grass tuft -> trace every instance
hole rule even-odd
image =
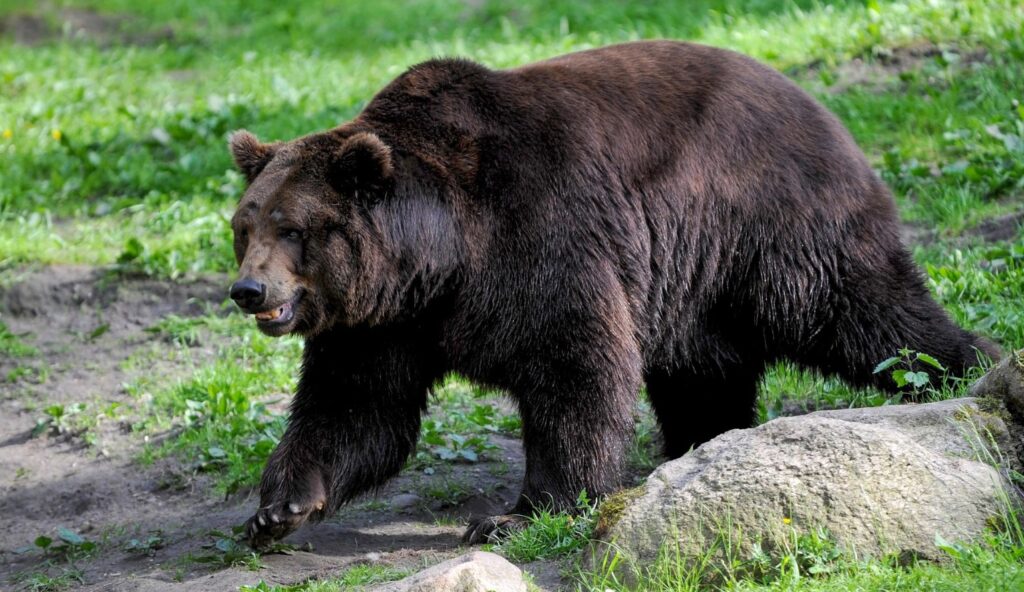
[[[490,546],[490,549],[517,563],[525,563],[540,559],[556,558],[576,553],[588,545],[595,526],[595,508],[583,491],[577,501],[577,510],[574,514],[555,512],[545,509],[540,510],[530,517],[525,528],[512,534],[505,540]]]

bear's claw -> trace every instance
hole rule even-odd
[[[304,507],[300,504],[295,502],[280,502],[259,508],[253,516],[245,523],[245,535],[250,546],[255,550],[262,550],[268,548],[274,541],[282,538],[293,532],[308,520],[314,512],[323,511],[324,503],[320,502]]]
[[[499,515],[480,518],[472,521],[462,537],[462,543],[471,545],[476,544],[495,543],[518,531],[523,530],[528,524],[528,517],[521,515]]]

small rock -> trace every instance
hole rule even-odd
[[[395,510],[402,510],[414,507],[420,503],[421,499],[418,495],[410,493],[404,493],[393,496],[389,501],[390,507]]]
[[[434,566],[396,582],[389,583],[373,589],[377,592],[527,592],[527,586],[520,569],[503,558],[495,554],[487,552],[472,552]]]

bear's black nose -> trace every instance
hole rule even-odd
[[[231,287],[229,293],[231,298],[243,309],[249,309],[260,306],[265,301],[266,293],[266,286],[251,279],[246,278],[235,282]]]

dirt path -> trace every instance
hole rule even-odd
[[[56,267],[22,273],[0,289],[0,318],[22,343],[37,350],[34,354],[0,357],[0,514],[3,524],[0,540],[0,589],[26,589],[41,582],[95,590],[236,590],[241,584],[297,582],[336,573],[357,562],[382,562],[408,571],[456,554],[466,515],[504,510],[514,499],[524,462],[518,441],[507,438],[491,438],[499,447],[492,463],[454,464],[433,476],[409,469],[387,486],[376,499],[355,503],[330,521],[298,531],[287,542],[310,551],[264,556],[255,570],[245,565],[225,566],[225,555],[209,547],[219,539],[209,531],[229,532],[250,514],[256,502],[248,490],[224,499],[214,494],[208,479],[168,458],[146,467],[137,461],[147,436],[130,430],[139,403],[124,387],[142,374],[168,381],[190,376],[197,364],[216,355],[212,348],[195,347],[186,360],[168,356],[139,356],[168,346],[147,328],[169,315],[199,315],[223,304],[225,278],[214,278],[178,283],[110,276],[98,268]],[[59,543],[60,528],[68,529],[96,546],[80,556],[44,552],[33,543],[42,535]],[[71,420],[62,434],[52,422],[36,435],[32,433],[47,407],[58,405],[70,411],[80,404],[90,419],[84,432]],[[447,499],[424,497],[431,480],[473,484]],[[156,536],[151,555],[125,550],[131,539],[143,541]]]

